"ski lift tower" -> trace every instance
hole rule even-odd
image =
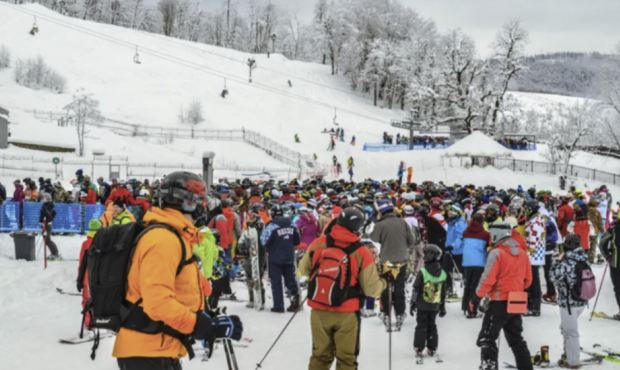
[[[392,120],[391,126],[395,127],[409,130],[409,150],[413,149],[414,130],[421,127],[422,123],[419,118],[419,113],[417,109],[410,109],[410,117],[401,121],[396,120]]]

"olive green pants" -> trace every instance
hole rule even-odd
[[[359,352],[360,316],[359,312],[347,313],[340,313],[317,310],[313,309],[311,313],[311,327],[313,342],[312,354],[309,365],[309,370],[329,370],[335,357],[337,360],[336,370],[356,370],[358,366],[357,359]]]

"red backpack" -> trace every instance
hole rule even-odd
[[[333,239],[327,236],[327,248],[314,250],[312,258],[313,266],[311,270],[308,288],[308,298],[315,302],[332,307],[337,307],[343,304],[348,299],[361,296],[361,289],[357,280],[358,268],[351,269],[351,255],[363,244],[358,241],[345,248],[340,248],[333,245]],[[351,281],[355,281],[355,285],[351,286]]]

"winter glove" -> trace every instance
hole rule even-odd
[[[209,359],[213,351],[213,347],[215,343],[215,339],[216,337],[215,333],[214,322],[208,314],[204,312],[200,312],[196,314],[196,323],[194,329],[193,336],[195,339],[202,340],[203,347],[204,347]]]
[[[80,279],[78,278],[76,282],[77,291],[81,293],[83,288],[83,283],[82,279]]]
[[[217,317],[214,321],[215,329],[215,338],[230,338],[237,341],[242,338],[243,330],[243,326],[241,321],[239,317],[235,315],[228,316],[221,316]]]
[[[474,315],[477,311],[480,301],[480,299],[475,293],[472,298],[470,300],[467,307],[467,313],[471,315]]]
[[[445,249],[446,253],[450,253],[451,254],[454,248],[453,246],[447,246]]]
[[[439,314],[438,314],[440,318],[441,318],[445,317],[447,312],[446,311],[445,306],[441,306],[439,312]]]
[[[415,316],[415,312],[417,308],[417,303],[415,301],[411,301],[410,305],[410,309],[409,312],[411,316]]]

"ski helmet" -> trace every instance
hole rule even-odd
[[[564,243],[564,248],[567,250],[573,250],[579,248],[581,245],[581,239],[579,235],[577,234],[571,233],[566,236]]]
[[[271,216],[274,217],[280,217],[284,215],[284,211],[281,205],[277,204],[270,209]]]
[[[155,197],[158,203],[161,208],[172,208],[180,211],[185,214],[192,214],[196,211],[198,204],[203,205],[206,201],[206,187],[204,181],[196,174],[184,171],[177,171],[166,176],[160,184]]]
[[[491,237],[491,241],[493,245],[495,245],[502,240],[511,236],[512,234],[512,229],[511,225],[507,222],[496,222],[489,225],[489,232]]]
[[[380,200],[378,203],[378,209],[381,214],[386,214],[393,211],[394,210],[394,206],[393,205],[389,200],[385,199],[386,200]]]
[[[414,214],[414,209],[411,205],[407,205],[403,207],[403,211],[405,215],[409,216]]]
[[[530,216],[537,214],[539,209],[539,205],[538,201],[534,200],[530,200],[525,203],[525,208],[529,217]]]
[[[424,261],[427,262],[436,262],[440,260],[443,254],[441,248],[434,244],[429,244],[424,247],[423,253],[424,251]]]
[[[343,210],[338,217],[337,224],[342,226],[355,233],[358,233],[364,224],[365,218],[364,213],[356,207],[348,207]]]

